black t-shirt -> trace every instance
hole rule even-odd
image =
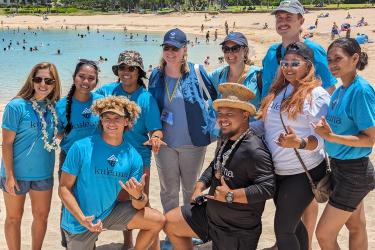
[[[222,172],[225,180],[230,189],[236,189],[245,188],[248,204],[219,202],[215,200],[207,200],[207,213],[210,223],[225,230],[234,231],[256,229],[261,223],[261,216],[263,212],[266,200],[272,198],[274,191],[274,170],[271,155],[268,149],[262,140],[257,136],[249,133],[236,146],[232,152],[225,165]],[[213,195],[217,186],[221,185],[220,181],[215,177],[213,169],[216,156],[214,160],[199,179],[210,187],[209,194]],[[234,141],[229,141],[222,152],[227,151],[233,145]]]

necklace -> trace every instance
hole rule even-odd
[[[46,110],[46,112],[48,108],[51,111],[53,118],[54,133],[53,134],[52,141],[50,144],[48,141],[47,124],[44,118],[43,112],[35,99],[31,100],[32,104],[32,107],[36,113],[38,113],[40,121],[41,121],[42,139],[44,143],[44,148],[49,152],[50,152],[57,149],[59,144],[58,145],[57,135],[58,131],[57,126],[58,124],[58,120],[55,108],[53,106],[49,101],[47,101]]]
[[[244,74],[247,70],[246,69],[246,63],[243,69],[243,70],[239,76],[238,81],[237,79],[236,83],[241,83],[241,79],[242,79]],[[228,75],[229,77],[229,74]]]
[[[175,84],[174,88],[172,92],[172,94],[170,94],[169,90],[168,85],[165,78],[164,79],[165,86],[167,95],[169,102],[170,103],[171,103],[173,99],[175,94],[181,78],[181,76],[178,77],[180,78],[178,78],[176,83]]]
[[[248,129],[243,133],[241,134],[239,138],[235,141],[229,150],[227,150],[223,155],[223,151],[225,147],[229,140],[227,139],[225,140],[220,148],[220,149],[216,158],[215,167],[215,177],[220,180],[223,175],[223,169],[232,152],[237,145],[247,134],[251,132],[250,129]],[[220,159],[222,155],[222,162],[220,162]]]

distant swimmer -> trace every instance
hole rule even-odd
[[[59,48],[57,51],[57,55],[61,55],[61,52]]]
[[[210,64],[210,60],[209,62],[210,57],[208,55],[204,61],[204,64],[207,66],[211,65]]]
[[[148,40],[148,38],[147,33],[144,37],[144,41],[147,42]]]

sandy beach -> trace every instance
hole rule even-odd
[[[205,22],[204,13],[198,14],[187,13],[183,14],[156,15],[152,14],[142,15],[137,14],[115,15],[81,16],[49,16],[48,21],[43,21],[41,17],[35,16],[20,16],[12,17],[0,16],[0,20],[3,24],[3,28],[9,27],[14,28],[25,28],[30,27],[34,29],[38,27],[60,29],[62,25],[74,30],[74,26],[84,29],[88,25],[93,29],[116,29],[123,30],[125,25],[129,32],[143,31],[150,32],[164,32],[173,27],[178,27],[189,33],[189,37],[192,41],[194,36],[206,34],[200,32],[200,26],[204,23],[205,31],[209,30],[213,39],[214,29],[218,29],[220,37],[224,37],[224,22],[227,21],[231,30],[235,21],[235,31],[240,31],[246,34],[255,53],[253,59],[256,65],[260,65],[262,59],[271,43],[278,42],[280,38],[274,30],[274,17],[267,13],[241,14],[219,14],[214,16],[208,15],[209,20]],[[335,20],[339,26],[345,22],[355,25],[363,15],[370,26],[358,27],[353,27],[351,32],[352,36],[358,33],[366,33],[370,40],[375,40],[375,9],[349,10],[353,19],[345,19],[347,10],[329,11],[329,17],[319,19],[318,28],[313,31],[314,35],[313,40],[319,42],[326,49],[330,42],[330,28]],[[60,245],[59,217],[60,209],[60,202],[57,192],[57,172],[56,170],[55,184],[48,229],[44,243],[43,249],[53,250],[62,249]],[[263,216],[263,232],[258,247],[260,249],[271,246],[274,242],[273,217],[275,211],[273,201],[268,201]],[[369,249],[375,249],[375,193],[371,192],[365,199],[365,207],[367,215],[367,227],[369,243]],[[121,249],[122,232],[102,232],[97,243],[98,249]],[[22,226],[22,249],[31,249],[31,244],[30,228],[32,219],[30,202],[27,198]],[[150,200],[153,207],[161,211],[159,193],[160,187],[155,162],[152,161],[151,175]],[[375,62],[375,43],[367,43],[362,48],[369,54],[369,66],[360,74],[374,84],[375,80],[374,68]],[[5,209],[2,195],[0,195],[0,249],[7,249],[3,230],[5,214]],[[304,33],[311,32],[306,29],[313,24],[318,14],[325,11],[312,11],[305,15]],[[339,235],[338,240],[342,249],[348,249],[348,231],[344,228]],[[211,144],[207,153],[204,166],[205,169],[213,158],[215,145]],[[319,249],[316,238],[314,238],[313,249]],[[4,104],[0,104],[0,117],[2,117]],[[261,29],[266,21],[269,27],[267,30]],[[375,162],[375,152],[370,156]],[[320,214],[324,207],[324,203],[320,208]],[[206,246],[199,249],[210,249]],[[217,51],[219,57],[222,51]],[[164,239],[164,233],[159,236]]]

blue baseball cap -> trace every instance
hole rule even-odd
[[[162,46],[166,45],[170,45],[176,47],[176,48],[180,48],[186,45],[187,43],[187,38],[185,33],[181,30],[177,28],[170,30],[164,35],[164,38]]]
[[[230,32],[232,33],[228,34],[222,43],[220,43],[220,45],[224,45],[227,41],[231,41],[239,45],[244,46],[248,46],[248,42],[246,37],[242,33],[238,32]]]
[[[271,14],[273,15],[277,13],[278,11],[282,11],[294,14],[299,14],[303,15],[305,13],[303,5],[297,0],[283,0],[285,1],[281,1],[278,7],[274,10],[273,10]]]

